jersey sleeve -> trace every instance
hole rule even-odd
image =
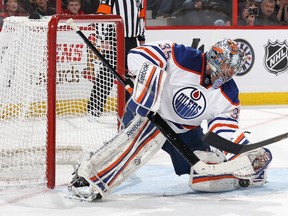
[[[166,70],[167,66],[167,63],[171,57],[172,47],[173,43],[170,41],[157,41],[159,42],[154,42],[140,46],[130,50],[130,51],[127,58],[129,71],[132,75],[136,75],[138,73],[144,62],[149,62],[165,70]]]
[[[208,130],[217,134],[222,137],[235,143],[235,144],[246,145],[250,142],[249,141],[245,134],[243,130],[239,128],[239,124],[238,121],[239,117],[240,107],[238,106],[224,113],[217,116],[210,121],[208,123]],[[224,152],[225,155],[228,160],[232,160],[239,155],[229,154],[231,153]]]

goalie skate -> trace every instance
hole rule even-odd
[[[110,194],[111,190],[117,187],[129,177],[133,173],[143,165],[154,155],[159,151],[165,141],[165,137],[160,132],[148,119],[137,115],[128,126],[128,127],[122,130],[117,136],[106,142],[92,154],[91,154],[80,163],[76,170],[75,175],[68,188],[71,197],[82,200],[91,201],[103,198],[103,199]]]
[[[81,177],[78,176],[76,172],[75,175],[72,180],[68,186],[68,190],[69,192],[66,198],[73,199],[90,202],[98,200],[100,200],[102,197],[99,192],[95,191],[93,187],[92,188],[85,178]]]

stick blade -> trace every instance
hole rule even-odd
[[[268,139],[255,143],[251,143],[247,145],[242,145],[234,143],[212,132],[209,132],[201,139],[209,145],[224,151],[235,154],[239,154],[252,150],[275,143],[288,138],[288,133],[281,134],[277,136]]]

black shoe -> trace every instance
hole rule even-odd
[[[68,191],[70,192],[67,198],[76,199],[83,201],[87,201],[90,202],[94,201],[99,200],[103,197],[102,196],[100,193],[92,193],[90,189],[89,188],[90,184],[89,183],[85,178],[81,177],[79,177],[76,173],[72,180],[68,186]]]
[[[89,187],[90,184],[89,183],[85,178],[81,177],[80,177],[76,174],[75,174],[72,180],[68,186],[68,189],[72,187],[73,186],[77,188],[78,187]]]

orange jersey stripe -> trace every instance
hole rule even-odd
[[[211,131],[212,132],[215,128],[220,127],[226,127],[238,129],[239,128],[238,125],[228,124],[223,124],[219,123],[214,125],[213,126],[209,131]]]
[[[241,133],[238,138],[234,141],[235,144],[238,143],[245,137],[244,133]]]
[[[157,56],[151,51],[147,48],[143,47],[137,47],[137,49],[143,50],[149,54],[151,56],[158,61],[159,61],[160,67],[163,68],[164,62],[163,64],[163,60],[162,62],[158,56]]]
[[[190,130],[198,127],[199,126],[187,125],[180,125],[184,128]]]
[[[111,14],[112,13],[112,9],[111,6],[104,4],[100,4],[98,8],[97,13],[107,14]]]

